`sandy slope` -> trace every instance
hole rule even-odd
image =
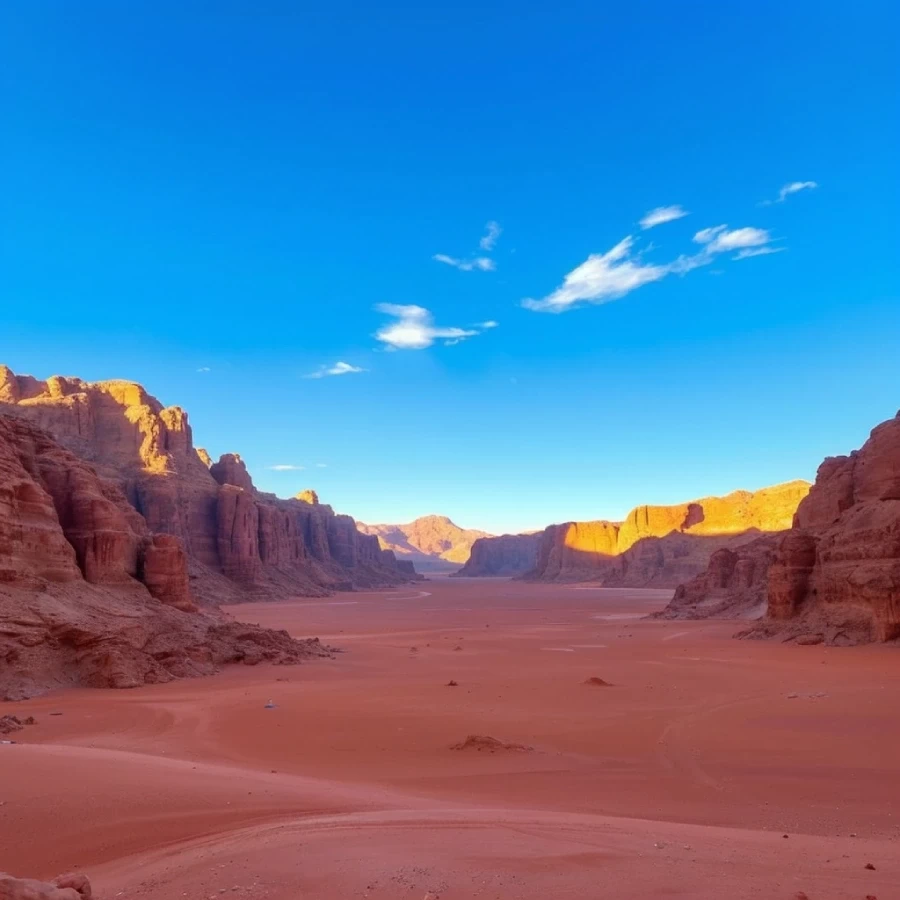
[[[668,592],[587,589],[486,580],[435,580],[416,589],[231,608],[236,616],[327,640],[346,649],[337,659],[299,666],[239,668],[214,678],[118,692],[70,691],[15,706],[15,713],[38,719],[0,752],[0,869],[45,877],[76,866],[92,875],[100,897],[201,898],[224,895],[252,898],[509,898],[792,898],[798,890],[817,898],[900,898],[900,654],[882,647],[843,649],[731,641],[729,623],[639,621],[637,616],[665,604]],[[533,751],[491,753],[448,749],[473,732],[533,747]],[[613,687],[586,686],[591,675],[613,683]]]

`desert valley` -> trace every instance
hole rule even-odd
[[[358,898],[730,897],[891,898],[900,882],[900,724],[895,713],[900,694],[900,418],[881,423],[858,453],[824,461],[813,486],[802,481],[667,506],[638,506],[621,522],[571,522],[527,535],[468,533],[439,516],[405,526],[358,526],[308,492],[288,501],[259,492],[237,453],[213,460],[194,444],[187,412],[161,404],[139,384],[55,377],[42,381],[1,368],[0,378],[0,688],[5,696],[0,794],[1,867],[21,877],[0,882],[4,898],[143,897]],[[450,574],[419,575],[415,563],[453,561],[455,539],[465,546]]]
[[[0,4],[3,181],[0,220],[0,900],[900,900],[900,280],[897,265],[896,3],[828,3],[374,3],[14,0]]]

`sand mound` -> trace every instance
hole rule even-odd
[[[595,676],[592,676],[584,680],[583,684],[591,686],[605,687],[606,686],[613,686],[612,684],[599,677]]]
[[[86,876],[78,874],[63,875],[55,879],[53,883],[42,882],[30,879],[19,879],[0,872],[0,900],[92,900],[93,895],[90,883]]]
[[[492,753],[500,751],[515,752],[533,752],[533,747],[517,743],[501,741],[491,736],[479,735],[470,735],[462,742],[452,745],[450,749],[457,750],[467,750],[486,751]]]

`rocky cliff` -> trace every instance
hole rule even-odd
[[[532,571],[535,567],[542,536],[541,532],[527,534],[506,535],[480,538],[473,543],[468,560],[458,572],[454,573],[454,577],[517,576]]]
[[[186,554],[178,536],[153,532],[116,483],[101,477],[93,467],[58,444],[47,432],[20,418],[0,414],[0,698],[19,699],[68,685],[127,687],[210,673],[226,662],[295,662],[304,657],[327,654],[317,641],[295,641],[285,633],[232,623],[218,610],[199,610],[193,601]]]
[[[382,553],[376,537],[361,534],[350,517],[337,515],[310,491],[291,501],[258,492],[240,456],[226,453],[215,464],[195,448],[187,414],[179,406],[164,407],[137,383],[122,381],[89,382],[56,376],[42,382],[30,376],[18,376],[0,365],[0,412],[33,422],[98,473],[105,490],[114,490],[126,500],[121,515],[133,522],[141,518],[149,532],[178,538],[179,546],[158,536],[151,550],[138,559],[136,550],[128,549],[128,565],[150,567],[163,566],[180,545],[186,555],[193,598],[203,603],[292,595],[323,595],[336,588],[368,587],[395,584],[409,579],[408,567],[398,567],[391,555]],[[68,539],[90,566],[106,566],[102,546],[115,539],[131,547],[135,542],[127,537],[108,535],[100,541],[90,520],[69,530]],[[88,517],[96,504],[89,499],[81,504]],[[79,513],[74,508],[63,513],[64,520]]]
[[[632,510],[623,522],[598,521],[566,523],[547,527],[539,541],[536,566],[524,578],[543,581],[598,581],[609,586],[639,586],[674,587],[704,570],[712,554],[721,548],[733,548],[750,541],[763,533],[779,531],[789,526],[799,503],[809,490],[808,482],[794,481],[753,492],[737,491],[723,497],[711,497],[672,506],[640,506]]]
[[[861,449],[848,455],[826,459],[819,468],[814,486],[798,508],[790,530],[780,536],[764,554],[756,554],[751,590],[764,601],[765,617],[744,636],[776,636],[805,642],[851,643],[870,640],[883,641],[900,639],[900,414],[876,427]],[[705,616],[710,605],[741,603],[736,591],[747,587],[716,579],[713,567],[680,589],[664,616]],[[737,550],[733,567],[748,570],[752,544]]]
[[[419,572],[448,573],[453,572],[469,558],[471,548],[476,540],[487,536],[487,532],[461,528],[445,516],[429,515],[417,519],[410,523],[397,525],[378,524],[374,525],[358,524],[359,529],[367,534],[376,536],[382,548],[392,551],[398,559],[411,562]]]

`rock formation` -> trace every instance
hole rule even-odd
[[[506,535],[480,538],[473,543],[469,557],[465,564],[454,576],[459,577],[502,576],[508,577],[522,575],[534,569],[537,561],[538,550],[542,537],[541,531],[529,534]]]
[[[672,506],[640,506],[630,512],[624,522],[572,522],[547,527],[540,539],[535,568],[524,578],[543,581],[598,581],[609,586],[639,586],[674,587],[704,570],[713,552],[721,548],[735,548],[767,532],[779,531],[788,527],[799,503],[809,490],[808,482],[796,481],[752,492],[737,491],[723,497],[711,497]]]
[[[869,640],[884,641],[900,639],[900,414],[876,427],[861,449],[845,456],[826,459],[819,468],[815,484],[797,509],[791,529],[779,537],[772,548],[757,556],[752,577],[755,591],[766,600],[766,617],[742,636],[778,636],[803,642],[850,643]],[[710,570],[682,588],[666,615],[705,616],[709,603],[731,603],[734,599],[734,584],[718,583]],[[735,567],[747,570],[753,544],[738,549]]]
[[[0,871],[0,900],[90,900],[94,897],[89,879],[81,874],[71,874],[60,876],[50,883],[29,879],[19,879]]]
[[[430,515],[419,518],[408,524],[396,525],[367,525],[360,523],[357,528],[367,534],[376,536],[382,549],[391,550],[398,559],[412,562],[419,572],[449,573],[454,571],[469,558],[471,547],[476,540],[488,536],[486,532],[461,528],[444,516]]]
[[[351,518],[337,515],[310,491],[291,501],[258,492],[239,455],[226,453],[216,462],[195,448],[187,414],[180,407],[164,407],[138,384],[125,381],[86,382],[57,376],[41,381],[0,366],[0,412],[30,421],[95,470],[99,478],[87,485],[81,468],[44,474],[45,490],[56,503],[66,542],[75,549],[78,562],[92,583],[116,583],[141,571],[146,584],[174,605],[187,603],[184,577],[169,570],[178,563],[179,545],[184,549],[194,600],[206,603],[290,595],[325,595],[332,589],[392,585],[410,579],[409,571],[380,551],[377,538],[359,533]],[[49,548],[43,566],[60,564],[57,549]],[[176,543],[147,535],[172,535],[181,542]]]
[[[150,532],[145,520],[129,503],[118,485],[102,478],[92,466],[59,445],[48,433],[20,418],[0,414],[0,698],[21,699],[63,686],[128,687],[211,673],[221,664],[241,661],[250,664],[265,660],[288,663],[329,653],[316,641],[295,641],[286,634],[234,623],[216,609],[198,610],[191,597],[187,556],[177,536]]]

